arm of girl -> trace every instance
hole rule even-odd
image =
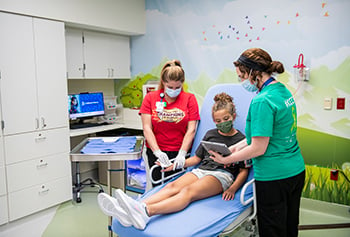
[[[249,169],[245,168],[240,168],[240,170],[235,180],[231,186],[223,193],[222,198],[224,200],[233,200],[236,192],[243,184],[248,176],[248,173]]]

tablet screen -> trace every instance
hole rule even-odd
[[[202,146],[209,152],[211,150],[219,153],[223,156],[227,156],[231,154],[231,152],[225,144],[221,143],[205,141],[201,141]]]

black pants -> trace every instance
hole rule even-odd
[[[297,175],[286,179],[271,181],[256,181],[257,211],[259,234],[260,237],[294,237],[298,236],[299,215],[300,201],[305,179],[305,171],[304,171]]]
[[[146,153],[147,155],[149,168],[150,168],[155,165],[155,161],[158,159],[153,153],[151,149],[147,148]],[[154,181],[160,180],[161,178],[161,167],[154,169],[154,171],[152,173],[152,177]],[[177,156],[178,152],[179,151],[162,151],[168,155],[169,160],[174,158]],[[176,171],[168,171],[170,172],[165,172],[165,177],[166,177],[172,174],[176,173]],[[152,182],[152,186],[154,187],[159,185],[162,183],[154,184]]]

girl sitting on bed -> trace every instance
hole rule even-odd
[[[151,216],[161,214],[166,214],[180,211],[187,207],[191,202],[213,196],[222,193],[222,200],[230,200],[234,198],[235,193],[242,185],[245,182],[248,175],[248,169],[250,166],[250,162],[240,162],[227,166],[223,165],[212,160],[208,152],[200,144],[194,156],[186,159],[184,167],[194,166],[200,163],[199,167],[194,169],[190,172],[186,173],[174,181],[169,183],[156,193],[144,200],[136,201],[119,189],[115,191],[116,199],[104,193],[98,194],[98,202],[101,209],[105,214],[117,218],[122,225],[127,226],[133,225],[135,228],[143,230],[149,221]],[[246,138],[241,132],[232,127],[236,116],[235,106],[233,102],[233,98],[225,93],[221,93],[216,95],[214,99],[215,103],[212,108],[212,116],[217,128],[209,130],[202,140],[222,143],[231,146]],[[172,170],[172,165],[162,171]]]

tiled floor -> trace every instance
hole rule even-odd
[[[99,209],[96,200],[97,192],[82,192],[82,203],[68,202],[61,205],[57,208],[51,208],[37,215],[34,215],[28,218],[13,222],[9,225],[0,226],[0,237],[15,237],[19,236],[34,237],[59,237],[63,236],[68,237],[109,237],[107,228],[108,224],[108,219]],[[301,211],[301,225],[312,224],[343,223],[350,223],[350,214],[349,209],[350,207],[303,199]],[[299,231],[299,237],[350,237],[350,228],[346,229],[310,230]],[[242,230],[235,232],[234,236],[242,237],[249,236],[247,232]]]

